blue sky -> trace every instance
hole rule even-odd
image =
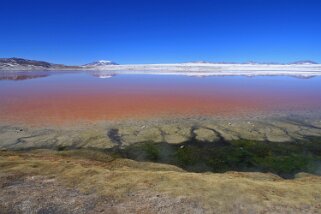
[[[92,0],[88,1],[48,0],[0,0],[0,57],[20,57],[44,60],[52,62],[70,64],[82,64],[100,59],[109,59],[123,64],[132,63],[167,63],[191,61],[197,60],[242,62],[247,61],[272,62],[289,62],[304,59],[308,59],[321,62],[321,1],[315,0],[185,0],[114,0],[104,1]]]

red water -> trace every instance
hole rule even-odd
[[[19,81],[0,81],[0,120],[4,121],[37,124],[48,123],[56,124],[69,123],[76,123],[80,121],[90,121],[147,118],[152,118],[201,115],[218,116],[227,115],[231,116],[259,112],[299,110],[307,110],[321,109],[321,83],[320,78],[308,79],[299,79],[288,77],[258,77],[254,78],[242,77],[212,77],[202,78],[177,76],[135,75],[121,75],[106,79],[100,79],[87,74],[78,73],[76,74],[59,74],[35,79]]]

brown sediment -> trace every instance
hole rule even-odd
[[[290,103],[289,99],[286,103],[279,102],[277,97],[273,99],[267,97],[235,96],[224,97],[219,95],[191,95],[156,93],[151,94],[137,93],[128,94],[124,93],[120,93],[112,94],[108,93],[82,94],[58,94],[29,94],[15,99],[11,97],[1,99],[0,116],[1,121],[16,121],[30,123],[51,123],[58,124],[68,122],[76,122],[82,120],[86,121],[109,120],[136,118],[143,119],[153,117],[165,117],[173,115],[178,116],[203,115],[235,115],[249,112],[270,110],[274,108],[286,107]]]
[[[240,100],[231,98],[201,96],[185,95],[172,95],[155,93],[150,95],[146,94],[93,94],[89,95],[75,94],[63,95],[65,94],[45,95],[30,95],[13,100],[11,99],[3,100],[0,107],[1,113],[0,120],[6,120],[35,123],[40,122],[48,122],[57,123],[82,120],[103,120],[135,118],[141,118],[158,117],[176,115],[190,115],[199,114],[203,115],[212,114],[230,114],[257,108],[263,108],[262,104],[253,102],[246,100]]]

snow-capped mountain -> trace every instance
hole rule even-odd
[[[83,67],[97,67],[111,65],[118,65],[118,64],[112,61],[106,60],[101,60],[97,61],[83,65]]]
[[[65,70],[79,68],[76,66],[68,66],[60,64],[55,64],[43,61],[31,60],[21,58],[17,58],[13,57],[15,58],[0,58],[0,70]]]
[[[13,57],[14,58],[0,58],[0,70],[14,70],[18,71],[27,70],[76,70],[91,69],[91,70],[96,68],[99,69],[107,66],[114,65],[118,65],[118,64],[112,61],[106,60],[101,60],[86,64],[82,66],[69,66],[61,64],[56,64],[43,61],[25,59],[21,58],[17,58]]]
[[[20,65],[31,66],[36,66],[49,67],[53,64],[46,62],[42,61],[30,60],[19,58],[2,58],[1,60],[0,58],[0,62],[3,66],[7,65],[5,66],[11,67]]]

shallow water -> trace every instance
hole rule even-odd
[[[120,158],[127,158],[139,161],[150,161],[175,165],[189,171],[198,172],[210,171],[214,172],[239,171],[249,171],[272,172],[291,179],[297,172],[307,172],[320,175],[321,100],[321,77],[316,77],[307,79],[279,76],[266,76],[248,77],[244,76],[204,77],[195,77],[179,75],[166,75],[112,74],[101,72],[17,72],[0,74],[0,150],[30,151],[40,149],[57,150],[61,152],[68,150],[82,150],[86,153],[93,151],[102,152]]]
[[[82,72],[22,72],[18,73],[3,73],[0,77],[0,121],[31,123],[61,123],[83,121],[91,121],[124,119],[170,117],[175,116],[212,115],[210,116],[226,115],[237,116],[247,114],[258,114],[270,112],[295,111],[312,111],[321,109],[321,77],[315,77],[307,79],[280,76],[276,77],[263,76],[253,77],[240,76],[208,77],[196,77],[173,75],[145,75],[133,74],[109,75],[105,73],[94,72],[90,73]]]

